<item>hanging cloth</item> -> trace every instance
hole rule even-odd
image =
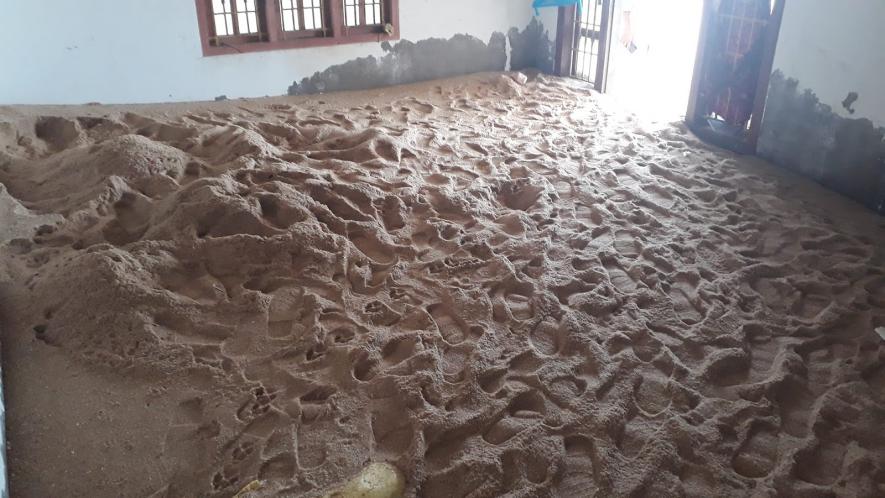
[[[573,5],[577,4],[579,12],[581,8],[581,0],[534,0],[532,6],[535,10],[535,16],[540,15],[539,8],[544,7],[557,7]]]

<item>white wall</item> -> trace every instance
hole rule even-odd
[[[336,64],[358,57],[383,54],[379,43],[371,43],[208,57],[202,57],[194,0],[0,0],[3,24],[0,34],[0,104],[76,104],[89,102],[126,103],[208,100],[220,95],[232,98],[285,94],[292,82]],[[533,14],[529,0],[400,0],[401,39],[415,41],[432,37],[448,38],[457,33],[471,34],[487,42],[494,31],[506,32],[512,27],[525,28]],[[555,9],[545,9],[543,17],[552,36],[555,31]]]
[[[811,89],[821,102],[832,107],[833,111],[844,117],[867,118],[879,126],[885,126],[885,93],[882,89],[885,78],[885,43],[882,36],[882,27],[885,22],[885,0],[786,0],[785,11],[774,62],[774,69],[782,71],[786,77],[798,79],[801,90]],[[854,104],[855,114],[850,114],[840,104],[851,91],[859,93],[859,100]]]

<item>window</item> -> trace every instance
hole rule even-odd
[[[344,0],[345,25],[351,27],[373,25],[378,25],[383,23],[382,8],[382,4],[381,0]]]
[[[217,55],[268,50],[390,40],[398,39],[398,0],[196,0],[198,19],[204,55]]]
[[[285,33],[293,33],[297,32],[322,30],[326,23],[323,21],[324,13],[322,0],[281,0],[282,28]]]
[[[213,40],[227,39],[231,43],[237,43],[253,41],[260,41],[266,38],[266,30],[263,30],[259,24],[260,17],[257,6],[256,0],[212,0]]]

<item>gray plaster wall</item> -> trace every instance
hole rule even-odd
[[[387,43],[381,44],[385,55],[359,57],[340,64],[336,64],[293,83],[287,91],[291,95],[338,91],[356,90],[416,82],[486,71],[520,70],[532,68],[551,73],[553,66],[553,36],[537,18],[532,18],[529,24],[521,30],[514,26],[505,34],[496,30],[487,41],[465,34],[457,34],[448,39],[430,38],[417,41],[403,40],[393,44]]]
[[[885,147],[883,141],[885,122],[885,96],[881,84],[885,74],[885,54],[881,40],[881,24],[885,16],[885,0],[785,0],[785,10],[778,41],[757,150],[759,155],[775,163],[799,172],[860,202],[879,213],[885,213]]]
[[[757,152],[762,157],[808,176],[826,186],[848,196],[885,215],[885,128],[876,125],[868,118],[843,117],[836,113],[831,106],[821,102],[815,92],[802,86],[799,80],[787,77],[779,69],[772,74]],[[849,93],[841,105],[851,109],[854,101]]]

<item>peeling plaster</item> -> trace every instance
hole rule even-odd
[[[520,70],[528,68],[536,68],[549,73],[553,69],[552,43],[542,23],[533,18],[529,25],[524,29],[511,28],[506,36],[500,32],[493,33],[487,43],[473,36],[458,34],[449,39],[429,38],[415,42],[403,40],[393,45],[387,43],[381,44],[385,54],[380,57],[370,56],[353,59],[342,64],[334,65],[292,84],[288,90],[288,95],[295,95],[325,92],[356,90],[423,81],[485,71]]]
[[[855,114],[855,109],[851,106],[858,100],[859,96],[857,92],[851,91],[841,103],[843,108],[847,110],[851,114]]]
[[[527,27],[520,32],[517,28],[511,28],[508,33],[508,39],[512,48],[511,60],[511,70],[517,71],[528,68],[535,68],[547,73],[552,73],[554,66],[554,45],[550,35],[541,22],[534,17]]]
[[[379,58],[372,56],[357,58],[341,64],[335,65],[293,84],[287,91],[291,95],[325,92],[356,90],[416,82],[476,72],[504,70],[506,62],[505,36],[495,32],[487,43],[468,35],[458,34],[447,40],[436,38],[425,39],[416,43],[406,40],[400,41],[394,45],[383,44],[384,55]]]
[[[876,126],[868,119],[845,118],[836,114],[830,106],[822,103],[811,89],[800,90],[800,81],[786,77],[779,69],[772,74],[758,146],[759,155],[774,162],[809,176],[820,183],[860,202],[881,214],[885,213],[885,128]]]

